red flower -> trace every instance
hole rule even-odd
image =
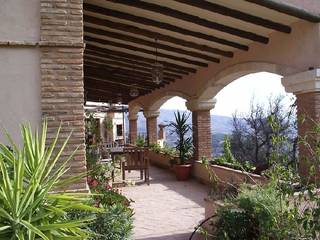
[[[106,184],[105,189],[107,190],[111,190],[113,188],[108,184]]]
[[[92,187],[96,187],[100,184],[99,183],[97,180],[93,179],[90,184]]]

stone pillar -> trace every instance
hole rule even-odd
[[[215,99],[205,100],[197,99],[193,99],[186,102],[186,107],[187,105],[188,110],[192,111],[192,125],[193,133],[194,155],[194,161],[198,161],[201,160],[201,157],[205,157],[210,158],[212,154],[212,150],[211,127],[211,121],[210,110],[214,108],[216,101]]]
[[[316,134],[314,130],[316,125],[320,123],[320,69],[311,70],[282,78],[282,82],[287,92],[294,93],[296,96],[298,124],[298,135],[301,137],[306,139],[306,141],[311,147],[315,152],[316,143],[317,139],[319,141],[320,134]],[[299,146],[299,173],[305,180],[309,179],[313,180],[320,177],[320,173],[319,162],[314,161],[316,160],[309,147],[302,143]],[[310,176],[310,168],[312,165],[315,166],[316,176]]]
[[[129,138],[130,144],[135,144],[138,136],[137,124],[137,120],[138,118],[137,113],[135,116],[129,115]]]
[[[146,111],[145,110],[144,115],[146,119],[147,138],[147,141],[148,145],[153,144],[157,144],[157,117],[159,116],[160,112],[158,111]]]
[[[77,147],[79,147],[70,163],[70,170],[65,174],[74,176],[86,171],[85,147],[84,100],[83,65],[83,53],[84,49],[83,34],[83,4],[82,0],[40,0],[40,13],[41,21],[40,40],[39,44],[41,53],[41,63],[40,67],[41,75],[41,104],[42,116],[48,120],[48,140],[53,139],[56,131],[60,124],[62,124],[62,130],[60,136],[65,139],[72,130],[72,134],[68,144],[63,154],[64,157],[68,157]],[[70,188],[75,190],[81,190],[86,189],[86,180],[84,179]]]

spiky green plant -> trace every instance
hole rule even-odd
[[[7,134],[11,147],[8,147],[0,142],[0,239],[25,240],[43,239],[47,240],[66,239],[87,239],[90,233],[84,228],[93,218],[78,219],[71,221],[66,218],[67,212],[73,209],[79,209],[91,211],[95,211],[96,209],[85,204],[89,199],[89,195],[77,193],[59,193],[53,190],[64,188],[75,181],[79,180],[80,176],[61,180],[62,175],[68,171],[67,163],[72,159],[73,155],[69,156],[66,160],[60,161],[61,155],[65,148],[70,136],[62,143],[61,147],[57,147],[60,129],[57,130],[56,136],[50,144],[46,145],[46,139],[47,123],[44,122],[41,134],[37,131],[33,135],[30,125],[22,125],[21,128],[23,147],[21,148],[14,144],[9,134]]]
[[[189,135],[192,129],[190,125],[187,122],[189,118],[190,114],[185,113],[185,112],[181,113],[178,111],[176,112],[175,113],[175,121],[171,121],[168,125],[170,129],[171,134],[176,136],[175,147],[179,154],[180,164],[183,164],[192,157],[194,147],[193,145],[193,141],[191,136],[187,136]]]

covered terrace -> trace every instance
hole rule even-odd
[[[283,76],[282,82],[288,92],[293,92],[297,96],[298,115],[305,115],[314,120],[319,120],[319,100],[320,53],[319,14],[320,4],[318,0],[306,1],[284,0],[212,0],[208,1],[168,0],[140,1],[112,0],[107,1],[85,0],[83,5],[84,37],[85,46],[84,55],[84,82],[85,100],[108,102],[121,101],[129,106],[129,115],[130,125],[129,134],[131,143],[135,143],[137,136],[137,113],[142,110],[147,120],[147,135],[148,143],[157,143],[157,119],[161,105],[171,97],[179,96],[187,100],[187,108],[192,112],[193,138],[195,149],[194,161],[199,160],[201,156],[211,156],[210,110],[214,108],[216,102],[214,98],[219,91],[233,81],[248,74],[265,71]],[[313,127],[308,117],[304,124],[298,123],[299,134],[303,136]],[[300,173],[307,174],[306,164],[300,162]],[[232,99],[225,99],[235,103],[241,97],[240,93]],[[308,154],[301,147],[300,154]],[[156,80],[154,71],[158,70]]]

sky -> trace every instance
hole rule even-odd
[[[281,76],[274,74],[263,72],[258,73],[247,75],[234,81],[222,89],[216,96],[217,102],[215,108],[211,110],[211,114],[225,116],[232,116],[236,111],[240,114],[246,114],[249,110],[250,104],[254,98],[254,102],[261,104],[267,103],[269,98],[273,96],[274,97],[281,95],[285,98],[285,103],[289,105],[294,95],[286,93],[284,88],[281,83]],[[179,97],[174,97],[169,99],[166,103],[162,105],[161,109],[165,109],[186,110],[185,104],[185,100]]]

